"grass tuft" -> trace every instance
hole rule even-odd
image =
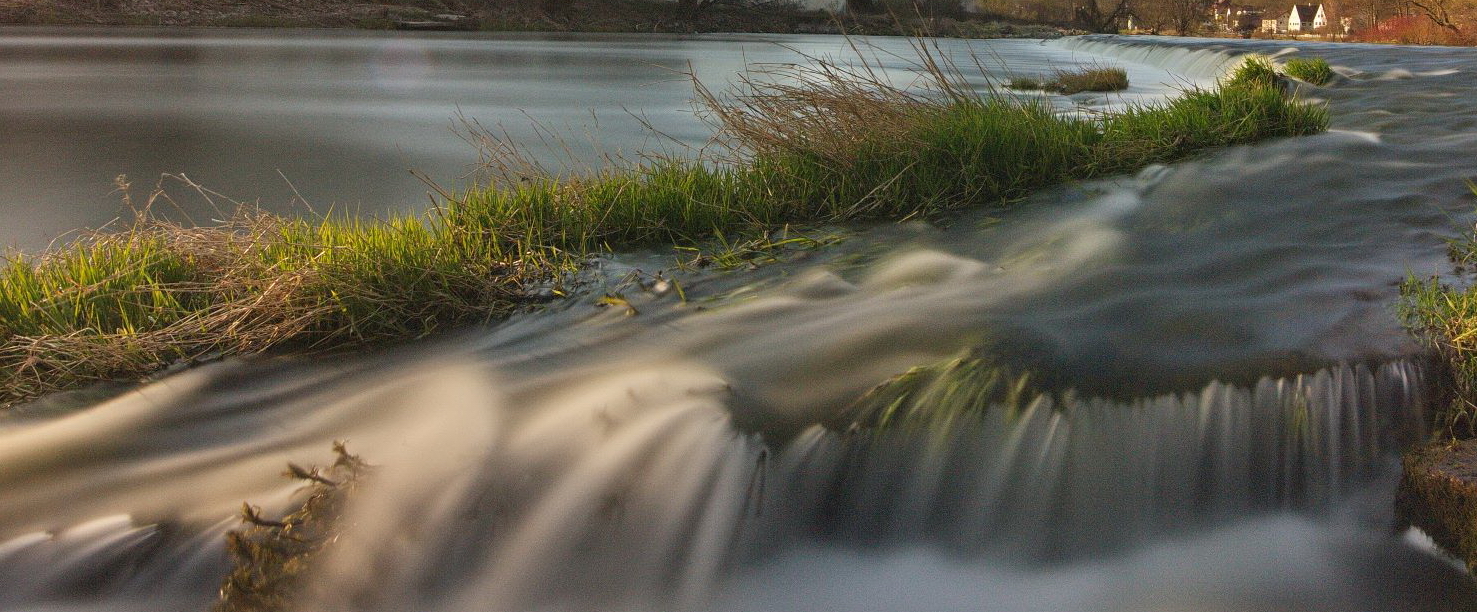
[[[935,432],[947,431],[960,422],[970,422],[992,409],[1006,410],[1008,418],[1014,418],[1041,394],[1033,385],[1029,374],[1017,372],[988,358],[971,353],[954,358],[912,368],[874,387],[841,413],[840,420],[831,426],[836,429],[881,432],[904,428]]]
[[[1252,55],[1246,57],[1229,75],[1221,80],[1222,87],[1278,87],[1281,79],[1275,67],[1270,60],[1262,56]]]
[[[528,287],[548,283],[572,269],[586,252],[655,244],[744,243],[781,227],[929,217],[964,206],[1001,206],[1049,184],[1128,171],[1189,156],[1206,148],[1322,131],[1328,123],[1327,110],[1288,98],[1274,80],[1234,77],[1213,91],[1193,89],[1171,103],[1100,117],[1062,116],[1043,101],[977,94],[954,67],[920,47],[926,82],[922,88],[896,88],[870,66],[847,66],[821,61],[755,75],[722,96],[696,84],[722,146],[701,159],[663,159],[576,176],[549,175],[513,160],[499,162],[501,169],[524,168],[503,180],[449,195],[430,213],[381,221],[288,219],[245,208],[229,221],[214,227],[186,227],[143,216],[127,231],[93,235],[40,256],[16,256],[0,267],[0,405],[99,380],[135,379],[172,362],[216,354],[246,354],[286,345],[316,349],[420,337],[450,328],[493,320],[531,304]],[[1237,74],[1261,69],[1249,63]]]
[[[1121,91],[1130,87],[1125,69],[1114,67],[1090,67],[1075,71],[1057,71],[1053,80],[1045,85],[1046,89],[1065,95],[1069,95],[1082,92],[1102,92]]]
[[[1335,75],[1327,61],[1321,58],[1293,58],[1284,63],[1283,72],[1287,75],[1317,86],[1322,86],[1332,80]]]
[[[1419,278],[1411,274],[1401,285],[1398,312],[1402,321],[1418,340],[1435,351],[1451,378],[1451,401],[1438,415],[1438,423],[1448,438],[1477,438],[1477,286],[1456,286],[1442,281],[1440,277]],[[1448,241],[1448,254],[1458,275],[1467,276],[1477,261],[1477,230],[1468,233]],[[1477,196],[1477,183],[1468,182],[1468,189]]]
[[[1030,77],[1012,77],[1008,83],[1008,88],[1019,90],[1042,90],[1046,88],[1044,83],[1038,79]]]

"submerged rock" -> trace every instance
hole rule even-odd
[[[1406,454],[1403,464],[1404,471],[1396,498],[1397,519],[1404,525],[1413,525],[1423,530],[1439,545],[1465,562],[1469,570],[1477,571],[1477,439],[1436,443],[1418,448]]]

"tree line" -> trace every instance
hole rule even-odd
[[[855,14],[891,14],[903,17],[994,17],[1099,32],[1118,32],[1132,20],[1135,29],[1164,34],[1194,35],[1219,30],[1249,32],[1260,26],[1259,20],[1246,20],[1238,24],[1217,23],[1213,18],[1213,0],[839,0],[844,12]],[[1346,17],[1354,31],[1377,32],[1404,18],[1446,32],[1449,40],[1467,41],[1467,32],[1477,32],[1477,0],[1321,0],[1331,33],[1343,34],[1342,21]],[[792,0],[648,0],[651,5],[668,7],[674,17],[694,17],[719,8],[738,8],[772,11],[797,11],[815,3]],[[1251,8],[1267,19],[1285,18],[1295,3],[1320,4],[1320,0],[1231,0],[1235,9]],[[551,14],[578,10],[581,0],[482,0],[490,4],[532,4]]]

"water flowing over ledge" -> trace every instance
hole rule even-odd
[[[1069,37],[1053,41],[1054,45],[1067,49],[1093,54],[1160,68],[1177,75],[1199,82],[1211,81],[1225,74],[1239,62],[1239,55],[1244,54],[1228,46],[1217,48],[1187,48],[1182,44],[1167,43],[1159,44],[1143,40],[1139,37],[1128,38],[1111,35]]]
[[[384,470],[350,506],[352,530],[316,571],[308,609],[445,610],[713,609],[755,573],[785,572],[791,556],[833,551],[951,550],[936,562],[966,576],[1129,561],[1090,561],[1158,542],[1205,538],[1265,516],[1274,521],[1241,536],[1251,548],[1282,549],[1287,542],[1265,541],[1269,530],[1290,529],[1312,549],[1330,545],[1322,528],[1291,516],[1328,517],[1385,473],[1397,444],[1424,431],[1426,375],[1417,363],[1403,360],[1370,366],[1353,364],[1243,387],[1213,382],[1198,392],[1129,401],[1039,397],[1015,410],[995,407],[955,421],[953,428],[833,430],[816,424],[791,440],[771,442],[735,430],[729,417],[730,387],[709,371],[669,367],[596,380],[570,380],[557,391],[508,398],[485,367],[440,363],[396,375],[321,374],[297,385],[285,379],[235,401],[201,400],[210,388],[240,382],[241,366],[209,366],[52,423],[14,426],[0,434],[5,515],[47,528],[0,537],[0,605],[75,600],[80,607],[142,600],[203,607],[222,572],[222,523],[206,519],[236,499],[283,500],[270,463],[208,460],[221,454],[300,457],[318,454],[317,439],[344,435]],[[55,513],[53,493],[80,486],[97,492]],[[267,414],[298,424],[289,437],[268,434]],[[1365,555],[1401,555],[1399,548],[1365,542],[1356,546]],[[85,447],[92,459],[63,465],[51,457]],[[366,375],[382,379],[365,389]]]

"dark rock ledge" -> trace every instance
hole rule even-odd
[[[1406,454],[1403,461],[1403,474],[1396,497],[1396,515],[1402,526],[1413,525],[1425,531],[1440,546],[1466,563],[1469,570],[1477,574],[1477,439],[1433,443],[1414,449]]]

